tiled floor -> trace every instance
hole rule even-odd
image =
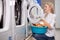
[[[32,37],[28,40],[35,40],[37,40]]]

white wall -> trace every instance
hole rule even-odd
[[[60,40],[60,28],[59,30],[60,26],[60,7],[59,3],[60,5],[60,0],[55,0],[55,7],[56,19],[56,25],[57,23],[56,27],[57,29],[55,35],[56,40]]]
[[[57,29],[55,33],[55,40],[60,40],[60,29]]]
[[[60,28],[60,21],[59,23],[60,19],[60,7],[59,3],[60,5],[60,0],[55,0],[55,7],[56,19],[56,25],[57,23],[56,28]]]

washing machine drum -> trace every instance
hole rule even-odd
[[[28,12],[28,17],[31,23],[38,23],[38,22],[42,17],[43,12],[42,8],[34,5],[32,6],[30,6]]]

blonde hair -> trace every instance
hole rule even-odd
[[[51,6],[51,13],[55,14],[54,13],[54,7],[53,3],[49,2],[44,3],[47,4],[50,8]]]

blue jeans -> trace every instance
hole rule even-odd
[[[49,37],[44,34],[33,34],[32,36],[37,40],[55,40],[55,38],[53,37]]]

